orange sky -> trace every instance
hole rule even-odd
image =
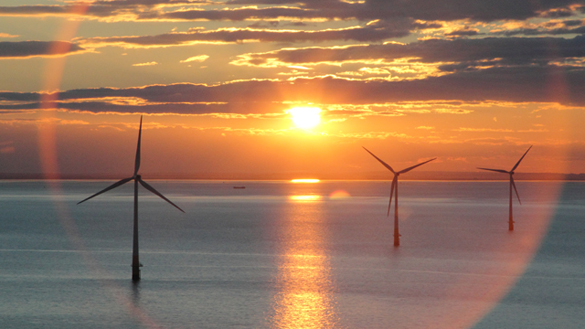
[[[478,166],[509,169],[530,145],[535,145],[517,171],[530,172],[580,173],[585,164],[584,134],[580,126],[584,118],[585,8],[575,0],[536,5],[534,1],[518,1],[510,9],[496,1],[469,1],[465,7],[424,1],[401,2],[328,0],[305,2],[234,0],[229,2],[114,0],[74,6],[64,1],[41,1],[10,1],[0,8],[0,128],[0,174],[32,174],[55,171],[64,176],[109,175],[131,172],[140,115],[144,114],[143,173],[163,176],[287,178],[305,174],[323,177],[363,178],[365,173],[380,173],[386,170],[362,149],[363,145],[398,169],[438,156],[424,171],[474,172]],[[295,125],[289,109],[301,106],[321,108],[319,125],[304,130]]]

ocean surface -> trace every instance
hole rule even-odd
[[[399,181],[400,247],[393,247],[393,213],[386,217],[390,182],[366,181],[324,181],[310,185],[284,181],[154,181],[145,180],[187,212],[183,213],[141,187],[139,201],[141,282],[134,284],[131,280],[133,189],[132,182],[77,206],[78,202],[114,182],[110,181],[0,181],[0,328],[434,328],[585,328],[585,182],[516,182],[523,204],[514,203],[515,231],[508,232],[508,182],[445,182]]]

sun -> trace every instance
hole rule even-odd
[[[287,112],[292,116],[292,120],[296,127],[303,129],[310,129],[316,127],[320,123],[321,119],[320,113],[321,109],[314,107],[296,107],[288,110]]]

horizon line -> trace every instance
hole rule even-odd
[[[321,174],[302,172],[295,173],[279,173],[261,174],[239,173],[206,173],[194,174],[176,173],[172,174],[166,173],[152,173],[144,175],[150,179],[163,180],[194,180],[255,181],[259,181],[305,179],[334,180],[341,181],[345,180],[364,181],[370,180],[374,181],[383,180],[389,180],[388,174],[384,172],[371,172],[359,174],[353,173]],[[404,180],[417,181],[501,181],[507,180],[496,173],[472,172],[428,171],[420,171],[404,177]],[[106,180],[117,179],[119,173],[107,174],[56,174],[34,173],[0,173],[0,180]],[[515,179],[526,181],[536,180],[553,181],[585,181],[585,173],[554,173],[524,172],[515,174]]]

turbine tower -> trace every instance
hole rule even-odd
[[[166,201],[179,210],[184,213],[184,211],[143,180],[138,173],[140,165],[141,135],[142,121],[142,117],[141,115],[136,155],[135,160],[135,167],[133,176],[128,178],[123,179],[102,190],[79,202],[76,204],[79,204],[108,191],[118,187],[134,179],[134,211],[133,234],[132,274],[132,281],[140,281],[140,267],[142,266],[139,261],[138,229],[138,182],[149,191]]]
[[[514,172],[517,168],[530,149],[532,148],[532,144],[510,171],[499,169],[482,168],[478,167],[478,169],[497,172],[502,173],[509,174],[509,180],[510,184],[509,189],[509,231],[514,231],[513,210],[513,197],[512,188],[515,192],[517,197],[520,204],[521,203],[517,189],[513,178]]]
[[[397,172],[393,170],[393,168],[364,147],[363,148],[376,159],[384,166],[391,171],[394,175],[391,186],[390,196],[388,210],[387,215],[388,217],[391,208],[393,193],[395,198],[394,219],[394,246],[399,246],[400,244],[399,224],[398,217],[398,178],[400,174],[403,174],[408,172],[415,168],[425,164],[436,159],[436,158],[431,159],[407,168]]]

